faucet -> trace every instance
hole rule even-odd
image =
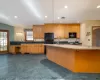
[[[58,43],[59,45],[59,41],[60,41],[58,37],[57,45]]]
[[[59,41],[57,41],[57,44],[59,44]]]

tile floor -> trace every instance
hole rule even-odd
[[[6,54],[4,55],[0,55],[0,80],[100,80],[100,74],[87,74],[73,73],[70,71],[52,62],[48,60],[47,59],[45,55],[33,55],[27,54],[23,55],[19,54],[15,55],[10,54]]]

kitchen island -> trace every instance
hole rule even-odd
[[[51,61],[59,65],[72,71],[72,72],[81,73],[100,73],[100,47],[90,47],[78,45],[69,45],[53,44],[45,44],[47,52],[47,58]]]

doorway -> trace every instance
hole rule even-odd
[[[95,46],[100,47],[100,26],[93,26],[92,31],[92,46]]]
[[[7,30],[0,30],[0,53],[3,53],[8,52],[9,39],[9,31]]]

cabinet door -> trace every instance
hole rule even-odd
[[[33,35],[35,39],[43,39],[44,37],[44,27],[41,25],[37,26],[33,26]]]
[[[16,46],[10,46],[10,48],[9,52],[13,54],[16,54],[15,47]]]
[[[21,52],[23,55],[24,51],[24,45],[21,45]]]
[[[32,54],[37,54],[38,52],[38,44],[33,44],[32,47]]]
[[[44,45],[43,44],[39,44],[39,48],[38,46],[39,50],[39,54],[43,54],[44,52]]]
[[[27,53],[31,53],[31,44],[27,44]]]
[[[34,44],[32,44],[31,47],[31,54],[33,54],[35,49],[34,48]]]
[[[27,46],[24,44],[22,44],[21,47],[21,53],[23,54],[27,52]]]
[[[38,53],[41,53],[41,47],[42,47],[40,43],[38,46]]]
[[[41,48],[41,53],[45,54],[44,53],[44,45],[42,43]]]
[[[36,49],[35,47],[36,51],[36,54],[40,53],[39,52],[39,44],[36,44]]]
[[[12,46],[9,47],[9,52],[12,53]]]
[[[30,48],[29,51],[30,49],[30,54],[33,54],[34,52],[34,44],[31,44],[29,48]]]
[[[25,43],[23,46],[23,53],[27,53],[27,45]]]
[[[37,30],[35,29],[37,29],[34,25],[33,27],[33,36],[36,40],[37,36],[37,33],[36,35]]]
[[[64,38],[69,38],[70,27],[66,26],[64,28]]]

